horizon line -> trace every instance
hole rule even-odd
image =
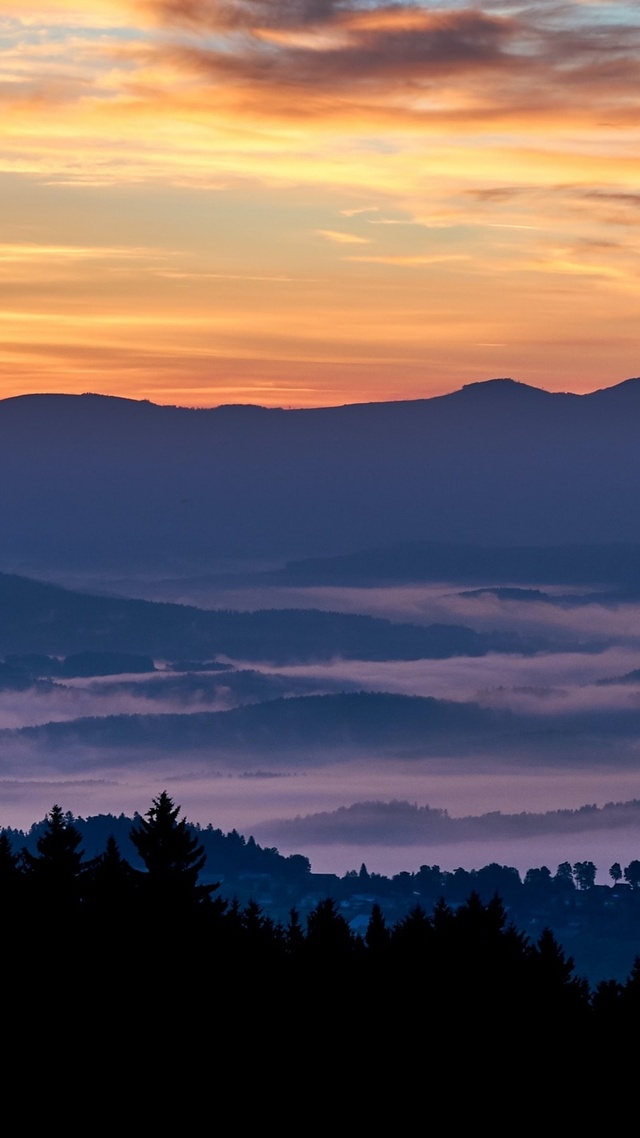
[[[507,376],[501,376],[468,382],[439,394],[403,399],[377,399],[331,404],[277,406],[262,404],[251,401],[235,401],[227,403],[205,404],[181,404],[170,402],[158,402],[147,397],[139,398],[106,392],[87,391],[83,392],[51,391],[24,392],[17,395],[0,397],[0,406],[24,400],[55,399],[96,399],[161,408],[191,411],[209,411],[242,408],[273,412],[304,412],[340,410],[353,407],[370,407],[391,404],[410,404],[431,402],[449,398],[463,392],[495,385],[505,385],[554,397],[568,397],[580,399],[612,391],[640,381],[640,376],[632,376],[603,387],[594,388],[590,391],[580,392],[566,390],[556,391]]]

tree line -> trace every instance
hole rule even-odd
[[[534,940],[514,926],[497,891],[487,902],[474,890],[456,907],[439,898],[430,913],[418,902],[401,919],[389,924],[379,903],[373,903],[365,933],[354,934],[334,897],[325,897],[302,919],[294,906],[285,922],[272,917],[256,902],[220,898],[218,885],[201,881],[205,860],[204,848],[167,792],[161,792],[144,816],[136,816],[129,835],[143,867],[137,870],[122,855],[112,835],[100,856],[85,859],[81,834],[71,817],[55,804],[40,829],[35,851],[14,850],[7,831],[0,832],[0,907],[4,926],[13,932],[4,942],[5,963],[19,972],[45,937],[47,948],[39,967],[68,973],[71,960],[76,976],[97,970],[126,986],[143,959],[147,969],[137,978],[143,987],[155,973],[170,970],[175,982],[187,984],[215,966],[256,992],[257,981],[312,993],[325,989],[353,1000],[375,986],[378,1001],[392,1020],[399,993],[428,1004],[430,1016],[444,1021],[455,1011],[505,1017],[558,1018],[567,1025],[623,1021],[640,1007],[640,955],[625,984],[605,979],[593,988],[575,974],[574,965],[548,927]]]
[[[591,1072],[615,1070],[614,1098],[620,1104],[635,1086],[635,1050],[617,1045],[634,1030],[640,1007],[640,956],[625,983],[605,980],[590,989],[548,927],[532,938],[515,926],[498,894],[485,901],[474,890],[457,906],[440,899],[429,910],[418,901],[399,920],[389,921],[375,902],[362,935],[355,934],[334,897],[324,897],[302,918],[294,906],[285,920],[274,919],[256,902],[222,898],[215,883],[203,881],[204,847],[165,791],[131,824],[131,840],[143,868],[132,867],[111,835],[98,857],[84,857],[81,834],[72,817],[56,805],[43,821],[34,850],[14,849],[6,831],[0,835],[0,951],[6,1008],[16,1008],[4,1020],[5,1049],[19,1075],[26,1069],[75,1094],[91,1086],[103,1113],[115,1102],[121,1118],[135,1100],[144,1114],[151,1104],[174,1118],[196,1100],[204,1112],[230,1105],[251,1129],[272,1111],[292,1111],[287,1124],[298,1127],[316,1118],[379,1122],[384,1111],[390,1125],[411,1118],[428,1100],[430,1117],[479,1118],[515,1094],[530,1118],[564,1098],[574,1120],[581,1106],[592,1112],[594,1088]]]

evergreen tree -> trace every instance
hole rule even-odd
[[[72,814],[64,813],[59,805],[54,805],[50,813],[45,817],[43,831],[36,842],[37,854],[33,855],[27,849],[23,850],[24,863],[37,900],[41,904],[56,909],[74,906],[79,902],[81,894],[81,878],[85,868],[83,861],[84,851],[79,849],[83,837],[74,824]]]
[[[136,888],[140,875],[121,854],[114,835],[109,835],[103,854],[93,860],[87,868],[87,895],[92,908],[107,921],[112,921],[116,914],[124,913],[133,903]]]
[[[571,1015],[575,1027],[579,1022],[578,1015],[585,1012],[588,1006],[589,993],[586,981],[574,975],[574,961],[571,956],[567,956],[551,930],[547,926],[542,931],[535,947],[532,959],[532,975],[533,986],[530,994],[534,996],[538,1014],[547,1014],[557,1017]]]
[[[378,953],[385,952],[389,947],[391,936],[389,929],[387,928],[386,921],[379,903],[375,902],[372,907],[371,913],[365,936],[365,943],[370,951],[374,953]]]
[[[9,889],[20,879],[19,855],[13,853],[11,843],[7,834],[4,830],[0,832],[0,891],[3,895]]]
[[[305,936],[298,910],[294,907],[292,907],[289,914],[289,920],[285,929],[285,939],[286,951],[289,957],[297,960],[303,950],[305,941]]]
[[[20,855],[14,854],[9,836],[4,830],[0,832],[0,918],[6,923],[16,920],[18,915],[18,907],[23,896],[24,886],[24,877]]]
[[[267,966],[279,955],[284,955],[284,930],[269,916],[264,913],[260,905],[251,899],[241,913],[242,929],[241,939],[245,956],[251,959],[254,965],[263,969]]]
[[[335,901],[331,898],[326,898],[318,903],[307,917],[307,935],[306,940],[307,948],[313,955],[333,962],[339,958],[346,960],[355,947],[355,939],[345,918],[339,913]]]
[[[420,904],[416,903],[403,919],[395,925],[392,934],[392,942],[394,947],[398,948],[407,962],[418,960],[422,966],[426,958],[425,953],[432,947],[433,937],[433,922]]]
[[[154,801],[145,816],[139,818],[130,833],[131,839],[147,870],[143,885],[145,893],[153,902],[172,907],[176,905],[201,905],[209,901],[211,892],[218,887],[218,883],[209,885],[199,884],[198,879],[205,864],[204,848],[189,828],[185,819],[179,818],[180,810],[165,790]]]

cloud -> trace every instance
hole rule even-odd
[[[459,262],[469,260],[468,256],[464,254],[403,255],[395,254],[381,254],[377,255],[351,255],[344,259],[356,262],[385,264],[406,267],[415,267],[453,262]]]
[[[583,192],[582,196],[588,200],[597,201],[602,201],[610,204],[630,206],[636,209],[640,209],[640,193],[615,191],[592,190]]]
[[[319,229],[315,231],[318,235],[323,237],[327,240],[339,244],[366,244],[370,243],[368,238],[345,232],[330,230],[325,230]]]
[[[227,28],[296,28],[325,23],[332,20],[337,14],[351,5],[338,0],[251,0],[158,0],[150,6],[168,22],[186,23],[199,29],[206,28],[217,30]]]
[[[209,23],[210,6],[188,4],[189,22],[217,29],[238,25],[251,33],[230,51],[214,45],[210,48],[185,44],[179,55],[185,65],[212,77],[241,78],[267,87],[281,82],[288,88],[341,92],[392,80],[406,91],[415,80],[429,81],[452,74],[469,73],[503,64],[505,50],[517,30],[510,21],[470,10],[431,12],[400,8],[379,14],[375,11],[361,14],[332,6],[325,11],[317,36],[292,36],[285,30],[313,24],[305,15],[317,6],[303,4],[298,14],[294,6],[288,17],[280,18],[289,6],[255,5],[257,18],[265,14],[265,23],[252,24],[247,18],[251,13],[243,6],[234,6],[238,24]],[[284,29],[283,35],[264,34],[270,28]],[[174,6],[164,7],[160,10],[170,18]]]
[[[369,206],[365,207],[347,208],[341,210],[340,212],[343,216],[350,217],[358,216],[359,215],[374,212],[378,212],[379,208],[378,206]]]
[[[602,20],[600,13],[576,12],[575,6],[560,6],[547,0],[532,8],[508,5],[488,13],[472,7],[443,6],[436,10],[416,5],[368,5],[330,0],[304,0],[290,4],[259,0],[159,0],[150,6],[163,23],[215,36],[212,45],[185,45],[184,64],[229,76],[237,75],[268,86],[281,80],[288,88],[323,89],[330,83],[334,94],[366,85],[369,96],[375,83],[396,81],[416,105],[421,92],[429,95],[428,115],[436,114],[448,104],[489,108],[487,97],[493,88],[493,109],[496,113],[505,93],[503,83],[509,81],[511,98],[501,109],[554,106],[557,91],[571,88],[597,89],[613,105],[633,89],[639,28],[631,13],[625,23]],[[451,77],[471,81],[487,71],[492,75],[489,87],[482,91],[470,88],[465,95],[430,86]]]
[[[3,20],[5,34],[15,28],[34,29],[52,24],[65,27],[111,27],[122,23],[124,19],[131,19],[138,8],[137,14],[140,19],[140,5],[134,0],[91,0],[90,7],[81,0],[35,0],[26,7],[24,0],[0,0],[0,19]]]
[[[290,39],[284,36],[282,43],[301,43],[309,49],[333,44],[327,35],[328,30],[343,33],[345,43],[347,34],[405,33],[430,31],[441,50],[449,44],[454,52],[475,55],[483,51],[481,32],[503,26],[506,17],[489,17],[470,6],[461,9],[454,6],[448,11],[445,3],[435,11],[424,8],[420,3],[395,4],[379,3],[369,0],[147,0],[146,6],[163,24],[177,26],[183,25],[202,33],[242,30],[257,35],[266,32],[317,32],[319,39],[317,45],[311,37]],[[269,37],[269,42],[281,42],[275,37]]]
[[[503,132],[531,136],[533,183],[544,174],[534,150],[540,145],[552,162],[588,159],[595,145],[581,133],[567,146],[567,130],[599,131],[597,152],[626,158],[625,125],[635,130],[640,27],[628,8],[612,3],[610,21],[590,6],[562,5],[543,0],[535,7],[505,4],[487,10],[448,2],[435,9],[417,4],[380,4],[347,0],[145,0],[136,4],[106,0],[76,28],[77,6],[63,0],[30,14],[29,25],[15,16],[16,4],[0,4],[0,12],[11,14],[0,36],[6,48],[0,98],[12,110],[3,127],[17,148],[5,154],[5,168],[55,168],[70,180],[85,179],[91,184],[170,172],[190,183],[215,173],[246,172],[287,178],[291,173],[282,162],[283,154],[295,155],[296,176],[314,180],[345,160],[322,134],[328,128],[351,140],[351,154],[373,133],[380,148],[403,149],[408,139],[421,148],[425,130],[449,147],[452,128],[502,149]],[[287,129],[295,123],[318,127],[320,145]],[[365,171],[359,163],[360,184],[381,185],[369,162]],[[615,123],[615,135],[602,136],[602,119]],[[499,178],[506,164],[486,155]],[[86,159],[73,162],[73,154],[80,139]],[[428,157],[431,169],[443,156],[433,150]],[[556,141],[546,128],[551,121],[561,133]],[[280,170],[263,160],[280,154]],[[56,109],[55,129],[47,130],[48,116]],[[509,144],[503,156],[521,161]],[[446,165],[456,167],[455,145]],[[60,108],[65,107],[64,131],[60,129]],[[100,138],[100,159],[91,151]]]
[[[71,262],[103,260],[114,261],[142,261],[146,263],[161,258],[167,258],[170,254],[166,251],[131,246],[113,247],[106,246],[56,245],[48,245],[33,243],[5,242],[0,244],[0,263],[21,264],[30,264],[36,261],[40,264],[47,261]]]

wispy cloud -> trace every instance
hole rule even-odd
[[[352,217],[358,216],[364,214],[378,212],[379,206],[367,206],[365,207],[361,207],[342,209],[340,212],[343,216]]]
[[[0,243],[0,262],[15,264],[49,261],[74,262],[87,260],[138,261],[146,262],[161,257],[166,259],[168,252],[142,247],[128,246],[116,247],[102,246],[48,245],[33,243],[6,243]]]
[[[331,242],[339,244],[369,244],[369,239],[355,234],[341,231],[331,230],[319,230],[315,232],[320,236]]]
[[[416,267],[440,264],[448,262],[458,262],[470,259],[466,254],[461,254],[422,254],[412,255],[390,254],[368,255],[351,255],[345,259],[365,263],[374,263],[410,267]]]

